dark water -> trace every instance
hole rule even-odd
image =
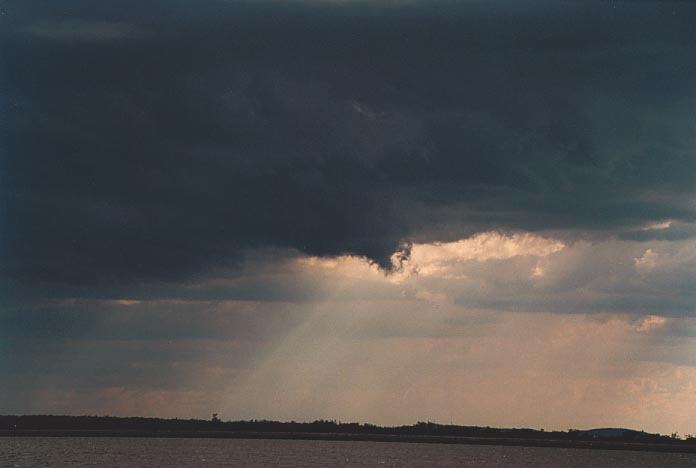
[[[461,445],[358,442],[219,439],[49,438],[0,438],[0,467],[188,467],[211,466],[260,467],[271,466],[336,467],[363,466],[386,467],[435,467],[454,466],[495,467],[633,467],[696,467],[696,455],[641,452]]]

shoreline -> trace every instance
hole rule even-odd
[[[509,446],[530,447],[642,451],[696,454],[696,445],[648,443],[639,443],[599,440],[564,440],[542,439],[506,438],[451,436],[369,434],[335,433],[269,432],[224,431],[179,431],[157,430],[0,430],[0,437],[6,438],[23,437],[100,437],[151,438],[194,438],[296,440],[349,441],[395,443],[412,443]]]

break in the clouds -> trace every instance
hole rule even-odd
[[[1,371],[13,378],[0,399],[3,411],[66,412],[201,416],[217,410],[231,419],[261,417],[287,419],[337,418],[393,424],[425,419],[466,423],[564,428],[617,424],[663,431],[691,432],[696,376],[696,320],[692,315],[695,247],[691,241],[678,243],[623,241],[565,243],[528,234],[483,233],[466,240],[444,244],[414,244],[400,271],[386,275],[375,265],[356,257],[339,258],[256,256],[237,273],[172,287],[164,295],[150,288],[129,299],[61,299],[39,306],[4,312],[0,326],[0,343],[7,359]],[[647,270],[643,263],[646,256],[654,260]]]
[[[671,430],[666,414],[683,415],[696,380],[691,359],[696,282],[696,87],[696,5],[674,1],[294,1],[58,2],[34,0],[5,2],[0,9],[0,296],[1,372],[5,374],[0,411],[128,412],[199,415],[225,407],[228,417],[353,418],[388,423],[432,416],[448,420],[446,387],[471,391],[452,416],[462,423],[500,424],[633,423]],[[559,404],[547,414],[528,412],[552,398]],[[330,357],[346,370],[340,376],[331,368]],[[510,398],[502,392],[512,384],[521,391]]]

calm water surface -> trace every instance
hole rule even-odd
[[[633,467],[696,467],[696,455],[641,452],[462,445],[361,442],[219,439],[54,438],[0,438],[0,467],[177,467],[221,466],[258,467],[271,466],[294,467],[344,467],[363,466],[386,467],[430,467],[453,466],[498,467]]]

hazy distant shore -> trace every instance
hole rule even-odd
[[[0,437],[110,437],[163,438],[214,438],[247,439],[317,440],[388,442],[487,445],[590,449],[601,450],[622,450],[691,453],[696,454],[696,446],[678,444],[601,441],[506,438],[443,436],[415,435],[319,433],[283,432],[189,431],[149,430],[0,430]]]
[[[253,420],[221,421],[215,413],[210,420],[192,419],[171,419],[136,417],[45,415],[0,415],[0,437],[104,437],[254,439],[351,441],[420,443],[459,444],[593,449],[696,453],[696,438],[688,436],[683,441],[674,434],[670,436],[623,428],[599,428],[584,430],[569,429],[565,431],[524,428],[502,428],[471,426],[445,425],[432,422],[418,422],[412,425],[392,426],[379,426],[368,423],[343,422],[330,420],[318,420],[310,422]]]

